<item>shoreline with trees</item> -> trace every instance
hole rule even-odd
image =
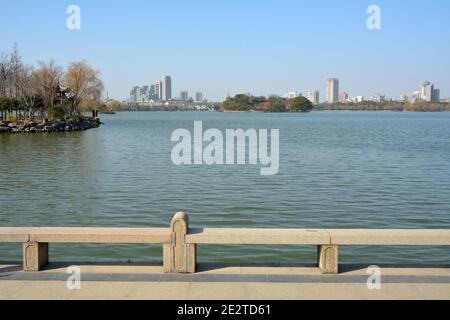
[[[383,111],[406,112],[441,112],[450,111],[450,103],[422,102],[413,103],[394,101],[387,101],[382,103],[371,101],[365,101],[357,103],[323,103],[314,105],[306,98],[302,96],[290,99],[273,96],[267,98],[262,96],[258,97],[243,94],[239,94],[232,97],[228,97],[222,104],[220,111],[225,112],[292,112],[329,111]]]
[[[331,104],[325,103],[319,104],[314,106],[314,111],[382,111],[405,112],[446,112],[450,111],[450,103],[424,102],[420,102],[414,103],[394,101],[389,101],[381,103],[370,101],[364,101],[357,103],[339,103]]]

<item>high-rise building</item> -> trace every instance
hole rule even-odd
[[[326,102],[330,103],[334,103],[338,102],[339,88],[339,80],[335,78],[328,78],[326,84]]]
[[[145,103],[148,103],[150,99],[150,87],[147,85],[146,85],[141,88],[141,101]]]
[[[311,103],[315,105],[319,103],[319,91],[317,90],[313,90],[315,91],[309,91],[307,94],[307,98]]]
[[[166,76],[163,78],[162,85],[162,100],[165,101],[169,101],[171,98],[172,100],[172,83],[171,78],[170,76]]]
[[[180,100],[185,101],[187,101],[189,98],[188,93],[187,91],[184,91],[180,92]]]
[[[133,87],[130,93],[130,102],[135,103],[137,103],[138,102],[138,98],[140,90],[141,89],[137,86],[136,86],[134,87]]]
[[[432,93],[432,102],[440,102],[440,90],[438,89],[434,89]]]
[[[440,91],[439,89],[435,89],[433,83],[432,85],[429,81],[425,81],[420,87],[419,89],[420,93],[420,100],[427,102],[439,102]]]
[[[434,90],[433,85],[428,81],[424,81],[426,82],[423,82],[419,89],[420,93],[420,99],[427,102],[431,102],[433,90]]]
[[[345,92],[341,92],[339,95],[339,102],[342,103],[346,103],[348,101],[349,97],[348,92],[344,91]]]
[[[159,97],[156,91],[156,87],[155,84],[153,84],[150,86],[149,93],[149,99],[151,100],[155,100],[153,101],[159,100]]]
[[[163,88],[163,86],[162,81],[159,81],[159,80],[155,82],[155,89],[156,93],[158,96],[158,100],[162,100],[163,96],[162,92]]]
[[[160,81],[156,81],[154,85],[155,86],[155,90],[154,93],[157,98],[157,100],[161,100],[162,98],[162,88],[163,90],[162,82]]]
[[[203,101],[203,97],[202,92],[196,92],[195,97],[195,101],[197,102],[201,102]]]

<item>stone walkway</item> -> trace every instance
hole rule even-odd
[[[53,263],[39,273],[23,273],[19,265],[0,265],[0,299],[152,299],[187,300],[198,299],[221,300],[251,300],[272,299],[276,300],[329,299],[450,299],[450,268],[446,267],[423,268],[411,267],[406,268],[385,266],[381,268],[381,290],[369,290],[367,284],[368,275],[366,266],[341,266],[341,275],[322,275],[316,267],[285,266],[260,266],[246,265],[236,266],[199,264],[199,272],[193,275],[174,275],[162,274],[162,266],[149,264],[91,265],[87,264],[79,265],[81,272],[81,290],[69,290],[66,285],[66,281],[70,275],[66,273],[67,267],[73,264]]]

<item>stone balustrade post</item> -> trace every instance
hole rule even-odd
[[[28,242],[23,244],[23,270],[27,272],[30,271],[40,271],[42,267],[48,264],[49,260],[48,255],[48,243]]]
[[[196,244],[186,244],[186,236],[189,231],[189,222],[188,215],[183,212],[176,213],[171,222],[170,228],[172,233],[172,242],[169,244],[165,244],[163,248],[163,268],[165,273],[195,273],[196,267]]]
[[[338,245],[318,245],[318,263],[320,270],[322,274],[338,274]]]

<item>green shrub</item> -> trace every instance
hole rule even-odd
[[[7,113],[6,120],[6,121],[13,122],[15,122],[17,119],[13,114],[9,113],[8,115]]]

